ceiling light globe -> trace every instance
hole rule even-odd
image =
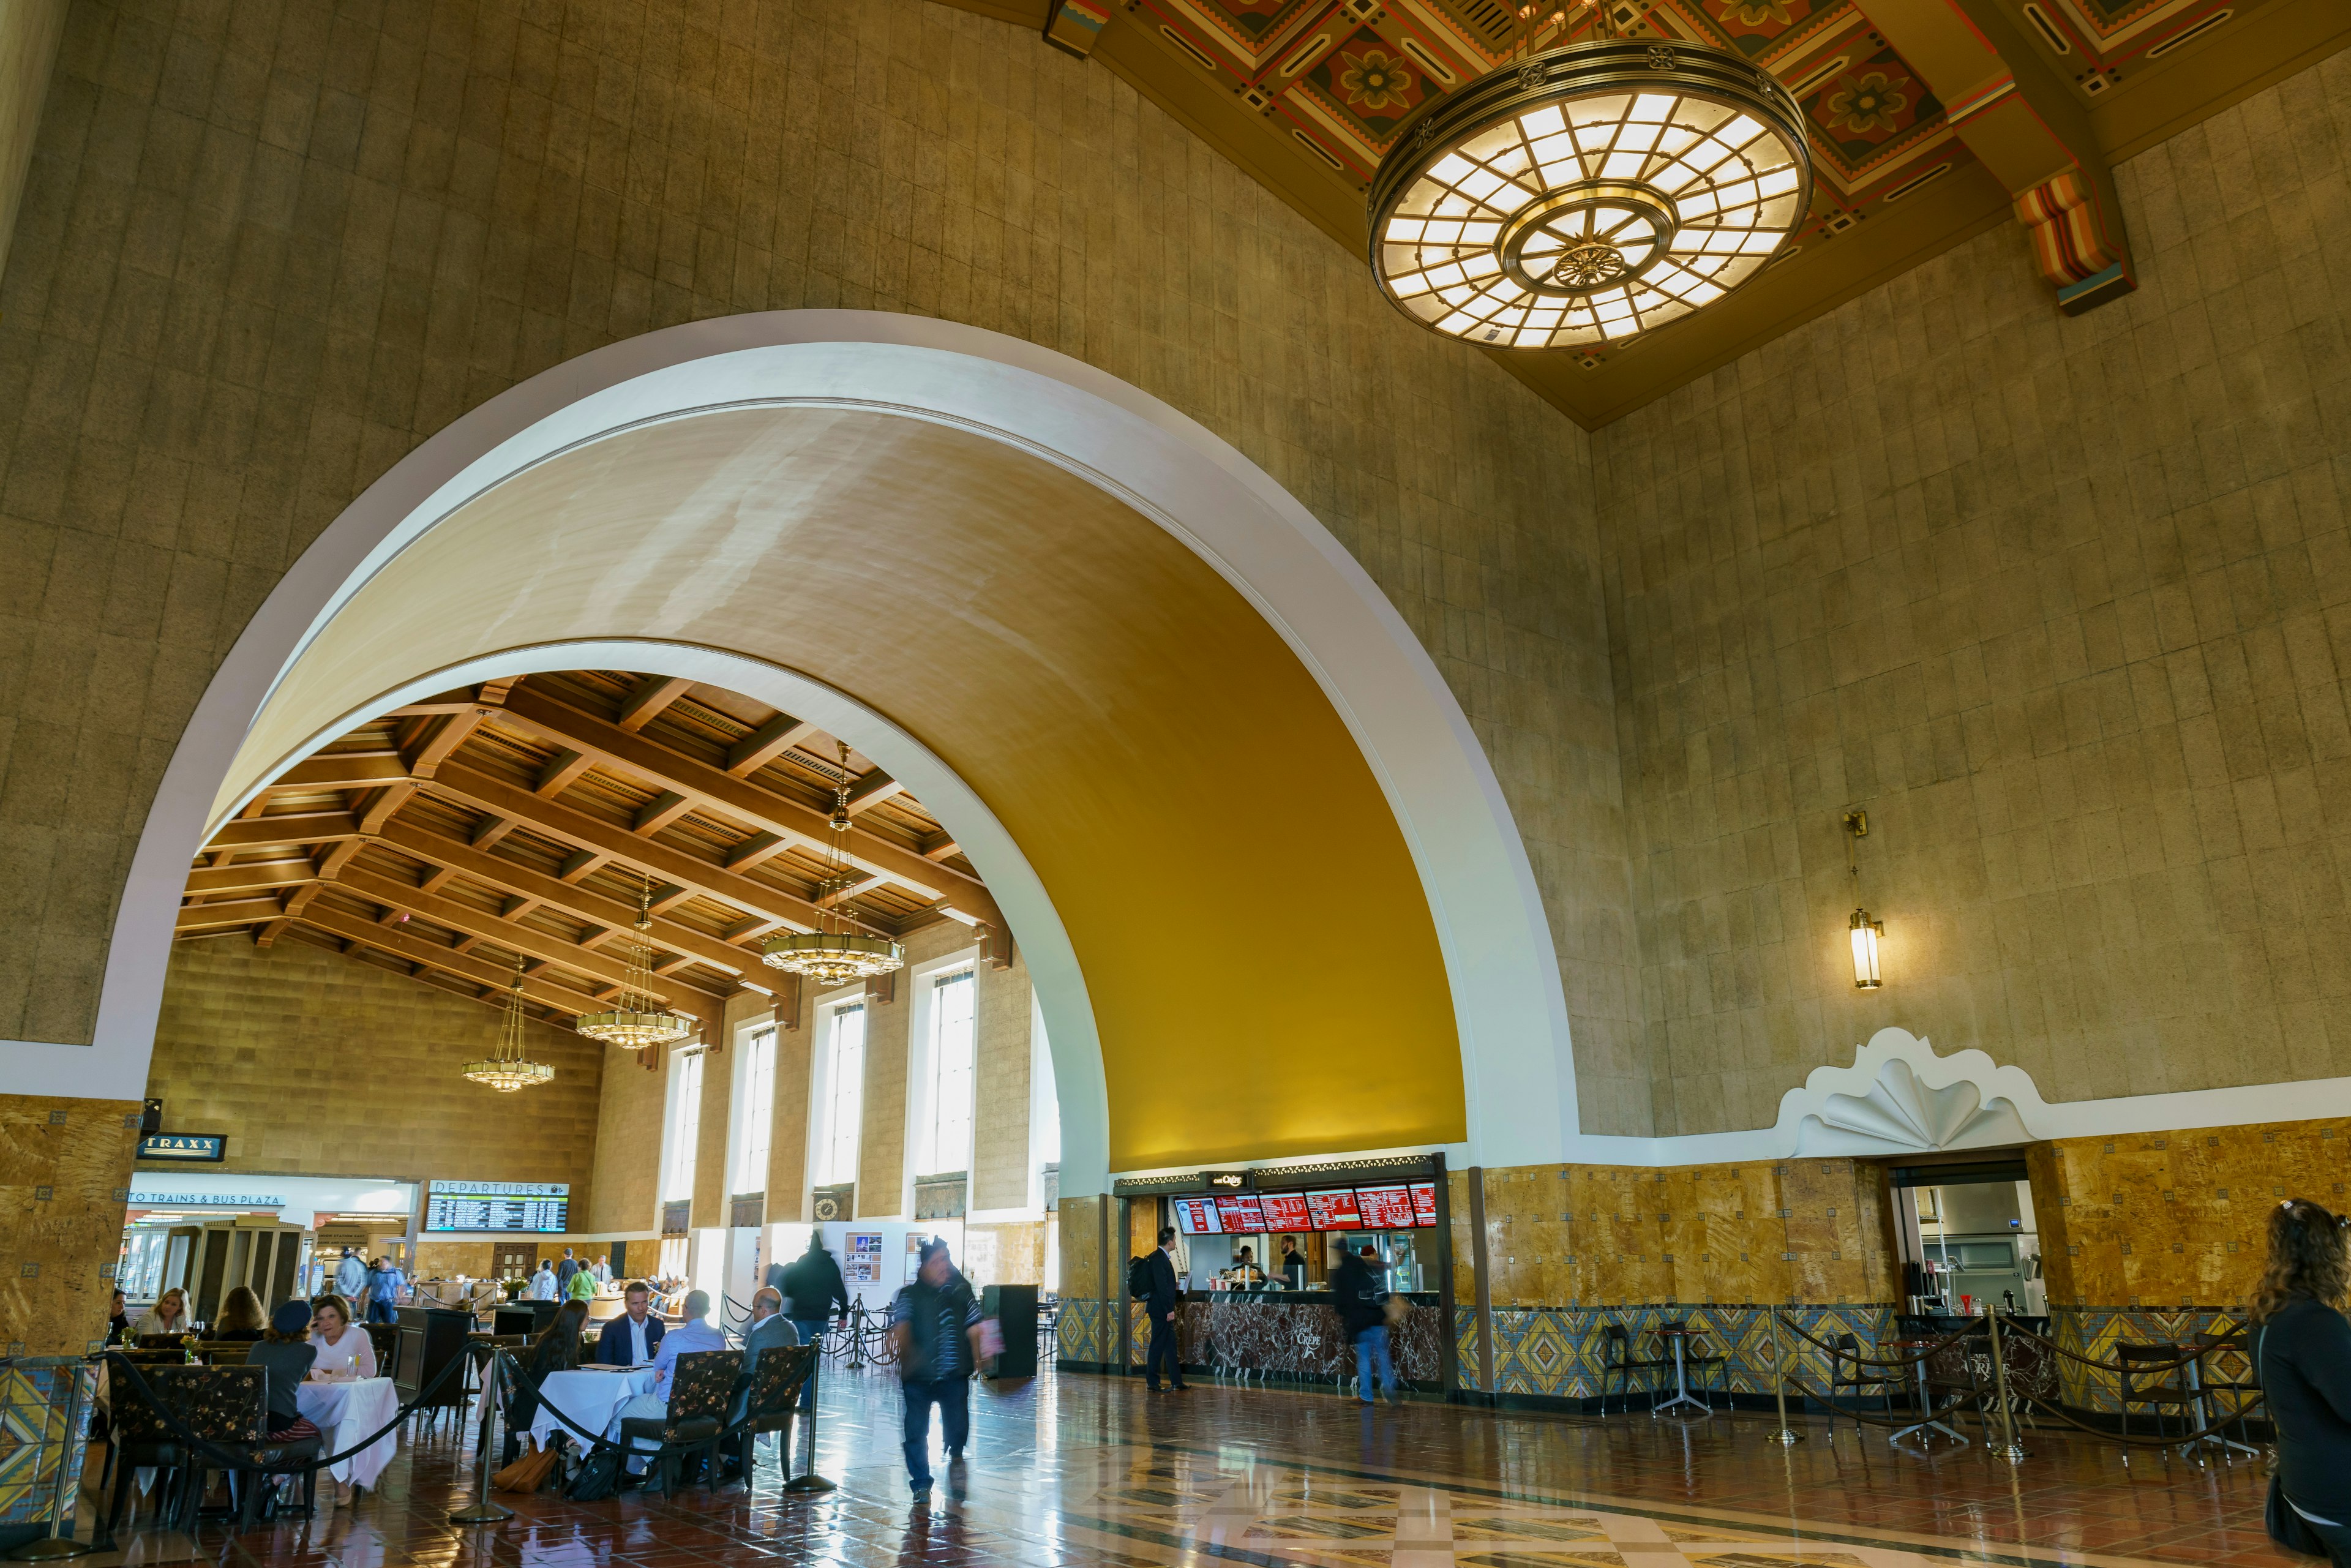
[[[1552,49],[1497,70],[1441,99],[1397,135],[1369,190],[1370,259],[1375,278],[1394,305],[1433,331],[1483,345],[1517,349],[1588,348],[1625,340],[1705,308],[1750,280],[1786,248],[1809,212],[1813,176],[1800,106],[1771,73],[1729,51],[1682,43],[1612,39]]]

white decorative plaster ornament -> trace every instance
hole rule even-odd
[[[2010,1145],[2034,1140],[2023,1108],[2042,1109],[2043,1102],[2029,1075],[2015,1067],[2000,1067],[1982,1051],[1964,1051],[1948,1058],[1936,1056],[1930,1043],[1900,1029],[1886,1029],[1858,1050],[1852,1068],[1822,1068],[1809,1075],[1804,1087],[1783,1097],[1778,1125],[1795,1128],[1794,1153],[1805,1155],[1863,1155]]]

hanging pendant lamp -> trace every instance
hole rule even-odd
[[[820,904],[815,931],[778,934],[763,944],[763,961],[770,967],[813,979],[821,985],[835,986],[893,972],[904,966],[904,946],[893,941],[854,929],[855,908],[841,894],[860,879],[849,864],[844,847],[851,822],[848,801],[852,783],[846,742],[837,742],[840,757],[835,809],[829,822],[831,839],[826,848],[827,873],[817,887],[820,900],[828,893],[836,896],[829,911]]]
[[[626,956],[622,982],[609,1011],[578,1017],[574,1026],[579,1033],[609,1044],[640,1052],[687,1038],[695,1029],[693,1020],[664,1010],[653,990],[650,902],[651,880],[646,876],[642,890],[640,914],[634,927],[635,940],[625,944]]]
[[[522,962],[518,958],[503,1012],[499,1040],[490,1058],[466,1062],[462,1076],[504,1093],[550,1082],[555,1075],[553,1066],[528,1060],[524,1049],[525,1016],[522,995]]]
[[[1767,70],[1729,51],[1677,41],[1609,37],[1524,55],[1438,100],[1398,134],[1369,189],[1370,263],[1382,290],[1405,313],[1443,335],[1497,348],[1550,349],[1619,342],[1710,306],[1761,272],[1804,221],[1811,199],[1811,166],[1802,112],[1791,93]]]

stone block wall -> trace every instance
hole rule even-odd
[[[0,293],[0,569],[1,902],[26,916],[26,964],[0,966],[0,1037],[87,1041],[117,897],[155,782],[213,668],[292,559],[359,491],[420,441],[505,388],[587,350],[656,328],[741,310],[849,307],[936,315],[1056,348],[1157,395],[1242,450],[1321,517],[1387,592],[1458,695],[1525,833],[1569,980],[1590,1126],[1647,1131],[1619,774],[1586,438],[1497,366],[1397,317],[1346,252],[1105,69],[1049,49],[1034,30],[920,3],[852,8],[783,0],[688,11],[625,0],[583,20],[466,2],[353,11],[314,0],[266,5],[78,3],[71,7]]]
[[[2140,288],[2079,319],[2058,314],[2014,225],[1997,228],[1600,432],[1594,441],[1619,726],[1640,921],[1643,1017],[1657,1135],[1770,1125],[1782,1094],[1887,1024],[2025,1068],[2052,1101],[2157,1092],[2351,1073],[2351,1030],[2338,1015],[2351,956],[2351,719],[2342,688],[2351,617],[2351,56],[2335,55],[2134,159],[2116,172]],[[1853,895],[1840,814],[1866,809],[1859,895],[1886,924],[1883,991],[1855,990],[1845,942]]]
[[[141,1117],[138,1102],[0,1095],[0,1353],[9,1356],[78,1354],[103,1341]]]
[[[985,956],[977,965],[977,1067],[970,1207],[977,1210],[1028,1207],[1029,1201],[1033,995],[1026,968],[1016,954],[1011,967],[998,971]]]
[[[172,1131],[227,1135],[225,1170],[423,1181],[437,1177],[569,1182],[576,1214],[594,1206],[590,1157],[597,1136],[604,1071],[601,1047],[564,1029],[527,1023],[526,1050],[557,1069],[553,1082],[507,1096],[463,1080],[460,1066],[494,1050],[501,1021],[497,1009],[303,942],[283,941],[263,949],[239,936],[174,944],[149,1082]]]

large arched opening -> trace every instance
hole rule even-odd
[[[628,664],[820,706],[951,814],[1036,969],[1064,1103],[1066,1191],[1123,1170],[1258,1155],[1451,1145],[1489,1163],[1553,1157],[1576,1126],[1564,1005],[1530,867],[1485,758],[1426,653],[1361,569],[1305,510],[1231,448],[1135,389],[1033,346],[942,322],[852,312],[789,312],[704,322],[612,346],[512,389],[420,446],[354,503],[287,573],[215,677],[160,790],[124,904],[100,1013],[99,1066],[127,1082],[144,1070],[177,884],[207,831],[324,737],[436,685],[580,663],[584,645],[628,643]],[[1259,1119],[1169,1091],[1182,1082],[1249,1082]]]

